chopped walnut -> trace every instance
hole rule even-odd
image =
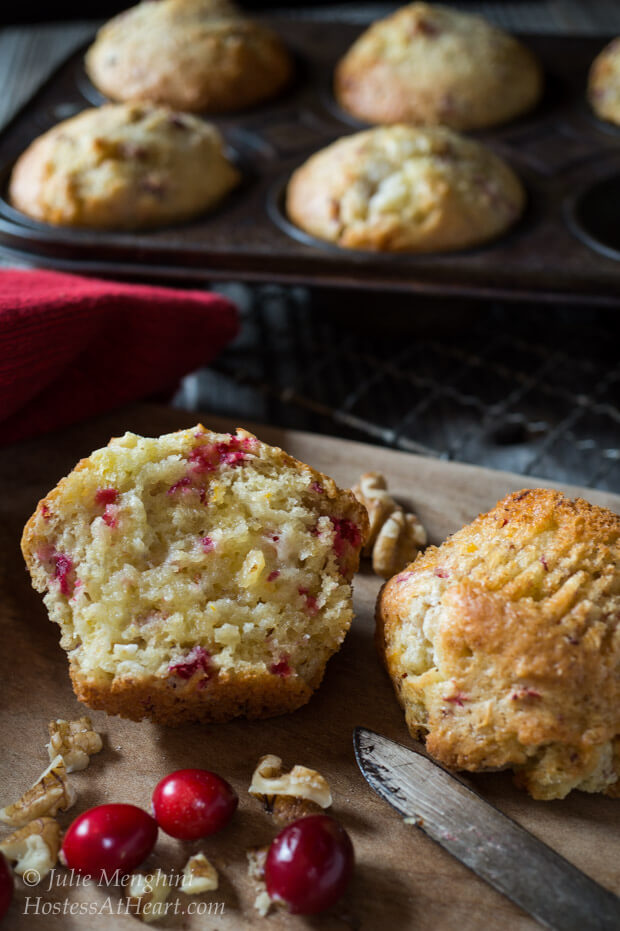
[[[248,862],[248,876],[253,880],[257,882],[264,882],[265,865],[269,847],[267,846],[259,846],[251,848],[246,851]]]
[[[273,903],[272,900],[265,888],[265,889],[260,891],[256,896],[254,902],[254,906],[261,917],[266,917],[268,914]]]
[[[254,905],[261,917],[265,917],[268,913],[272,904],[272,900],[267,891],[264,878],[265,868],[265,864],[268,852],[268,846],[250,848],[246,853],[248,861],[248,876],[257,885],[257,893],[255,899]]]
[[[127,904],[132,913],[136,915],[145,922],[149,923],[160,919],[166,915],[165,903],[171,892],[171,885],[167,876],[159,868],[152,873],[146,875],[141,873],[133,873],[129,881],[128,888]]]
[[[51,760],[60,755],[63,759],[68,773],[85,769],[89,763],[90,756],[101,751],[103,745],[101,737],[93,728],[90,717],[85,716],[77,720],[69,721],[60,719],[49,722],[50,742],[46,745]]]
[[[252,778],[249,792],[263,803],[265,810],[274,816],[274,820],[281,824],[286,824],[303,816],[321,811],[332,804],[332,798],[328,783],[320,773],[299,765],[294,766],[289,773],[282,773],[282,760],[274,755],[267,755],[260,758]]]
[[[372,555],[373,571],[384,578],[388,578],[400,571],[414,559],[420,549],[426,545],[427,539],[426,531],[416,515],[412,513],[405,513],[387,491],[387,483],[383,475],[377,472],[369,472],[362,475],[359,482],[352,490],[356,497],[367,509],[370,523],[370,532],[363,551],[364,555]]]
[[[273,820],[278,826],[283,827],[294,821],[307,816],[320,813],[323,811],[322,807],[315,802],[309,799],[301,799],[290,796],[277,795],[271,799],[264,798],[264,804],[266,811],[272,815]]]
[[[15,872],[22,876],[29,871],[34,871],[42,880],[57,863],[61,840],[61,830],[59,825],[52,817],[44,817],[36,819],[5,838],[0,844],[0,850],[10,861],[17,861],[14,868]]]
[[[399,508],[390,515],[379,532],[373,548],[372,559],[373,571],[384,578],[389,578],[400,571],[414,560],[420,548],[426,541],[426,536],[416,514],[406,514]]]
[[[387,491],[387,483],[385,477],[380,472],[368,472],[361,476],[358,484],[352,487],[352,492],[361,504],[365,506],[368,513],[370,530],[362,553],[367,556],[371,555],[374,544],[378,534],[385,521],[397,506],[395,502]]]
[[[54,816],[58,811],[66,811],[72,806],[76,799],[77,795],[74,789],[68,785],[66,767],[62,757],[58,754],[31,788],[27,790],[18,801],[0,810],[0,821],[11,825],[20,826],[26,824],[36,818],[46,815]]]
[[[201,851],[190,857],[183,871],[183,877],[181,887],[181,891],[189,895],[196,894],[217,889],[219,880],[217,870]]]

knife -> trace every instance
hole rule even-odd
[[[356,760],[365,779],[376,793],[446,850],[539,921],[543,926],[559,931],[620,931],[620,898],[601,886],[488,802],[459,779],[428,758],[422,750],[406,747],[364,728],[356,727],[353,733]]]

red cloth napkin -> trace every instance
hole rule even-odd
[[[236,305],[216,294],[91,279],[45,271],[4,270],[0,272],[0,443],[12,442],[68,424],[175,385],[183,375],[209,362],[239,331]]]

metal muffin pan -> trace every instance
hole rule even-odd
[[[71,230],[32,221],[9,206],[5,197],[7,180],[14,160],[34,138],[60,120],[104,100],[83,71],[83,50],[72,55],[10,123],[0,139],[0,249],[38,265],[117,277],[194,282],[227,279],[301,284],[324,287],[357,287],[441,295],[523,299],[620,305],[620,235],[602,242],[611,229],[609,203],[595,193],[620,171],[620,132],[597,119],[586,104],[585,89],[589,64],[610,37],[521,36],[544,63],[547,91],[534,112],[496,129],[469,134],[493,148],[516,169],[528,190],[529,202],[526,214],[510,233],[486,245],[465,251],[426,255],[372,253],[342,249],[309,236],[292,226],[283,209],[286,183],[292,171],[312,153],[364,125],[341,111],[330,90],[334,65],[362,29],[358,25],[265,19],[284,39],[297,61],[296,78],[279,98],[241,113],[207,118],[218,125],[244,175],[244,184],[213,212],[185,224],[136,233]]]

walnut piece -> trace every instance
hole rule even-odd
[[[268,846],[250,848],[246,852],[248,863],[248,876],[254,882],[257,887],[257,892],[254,903],[254,906],[261,917],[265,917],[268,913],[272,904],[272,900],[267,891],[264,878],[265,864],[269,848]]]
[[[261,801],[266,809],[279,824],[286,824],[306,815],[316,813],[332,805],[332,798],[328,783],[320,773],[300,765],[294,766],[289,773],[282,773],[282,759],[274,755],[266,755],[260,758],[252,778],[249,793]]]
[[[59,825],[52,817],[41,817],[32,821],[7,837],[0,844],[0,850],[10,861],[17,861],[14,868],[15,872],[22,876],[29,871],[37,872],[40,879],[44,878],[55,865],[58,859],[61,841],[61,830]]]
[[[302,799],[291,796],[278,795],[269,799],[263,797],[263,803],[267,812],[270,813],[276,825],[283,827],[294,821],[309,815],[318,814],[324,810],[315,802],[309,799]]]
[[[219,879],[217,870],[202,852],[200,852],[190,857],[185,866],[183,872],[183,877],[181,885],[181,891],[186,894],[191,895],[214,890],[218,888]]]
[[[85,716],[76,720],[68,721],[60,719],[48,723],[50,742],[46,745],[51,760],[60,755],[63,759],[68,773],[85,769],[89,763],[90,756],[102,750],[102,738],[93,728],[90,717]]]
[[[369,516],[370,530],[363,552],[367,556],[372,555],[373,572],[387,579],[400,571],[414,559],[418,552],[427,542],[427,534],[417,515],[405,512],[389,494],[385,477],[379,472],[369,472],[361,475],[359,483],[351,489],[359,502],[365,506]]]
[[[74,804],[77,795],[74,789],[68,785],[66,767],[62,757],[58,754],[31,788],[27,790],[18,801],[0,810],[0,821],[16,826],[24,825],[36,818],[46,815],[53,816],[59,811],[66,811]]]
[[[360,503],[364,505],[368,513],[370,529],[363,550],[363,555],[370,556],[378,533],[387,518],[397,506],[395,502],[387,491],[387,483],[385,477],[380,472],[367,472],[362,475],[358,483],[351,490]]]
[[[373,571],[384,578],[389,578],[399,572],[414,560],[420,548],[420,529],[424,530],[415,514],[406,514],[399,508],[390,515],[379,532],[375,542],[372,554],[372,561]],[[424,533],[423,545],[427,538]]]
[[[149,923],[160,919],[165,916],[167,910],[165,903],[171,892],[171,884],[166,874],[159,868],[150,874],[133,873],[130,878],[128,886],[127,905],[132,914],[136,915],[145,922]]]
[[[260,891],[256,896],[254,902],[254,906],[261,917],[266,917],[268,914],[273,903],[272,900],[265,888],[265,889]]]

